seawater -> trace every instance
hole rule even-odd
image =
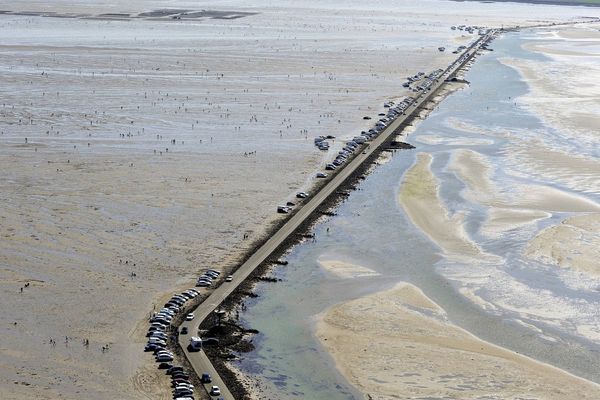
[[[600,345],[558,325],[500,307],[487,311],[467,299],[457,291],[466,284],[463,278],[484,268],[502,278],[501,282],[484,284],[476,294],[486,302],[496,305],[499,294],[515,296],[511,301],[519,307],[527,308],[527,302],[560,299],[565,305],[580,304],[582,322],[595,323],[600,300],[597,292],[575,290],[564,283],[560,274],[546,266],[522,259],[520,252],[524,238],[532,232],[513,232],[494,240],[486,240],[476,232],[486,215],[482,207],[465,201],[460,194],[465,185],[446,168],[453,150],[469,147],[486,156],[497,166],[505,162],[503,156],[514,137],[492,133],[501,132],[537,138],[555,146],[561,146],[559,135],[514,101],[529,90],[518,73],[500,62],[503,57],[541,59],[542,56],[524,50],[521,46],[530,34],[513,33],[504,35],[493,43],[494,52],[483,54],[466,75],[470,85],[446,98],[405,140],[417,145],[417,150],[396,152],[388,163],[377,167],[336,211],[337,215],[317,225],[314,230],[316,239],[307,241],[293,248],[286,258],[289,265],[275,268],[272,273],[281,282],[257,284],[258,298],[246,300],[246,310],[239,316],[243,323],[261,332],[253,338],[255,351],[243,354],[236,364],[243,372],[259,381],[266,397],[282,399],[303,398],[349,399],[362,397],[337,371],[333,361],[314,336],[314,322],[318,316],[334,304],[390,288],[400,281],[412,282],[446,310],[451,321],[485,340],[551,364],[588,379],[600,382]],[[434,155],[432,170],[440,182],[440,195],[450,212],[465,212],[465,228],[470,237],[487,252],[499,257],[500,262],[483,265],[460,265],[445,259],[435,244],[412,224],[397,201],[402,176],[415,161],[417,151]],[[373,269],[381,275],[348,279],[338,278],[323,270],[316,261],[322,257],[346,261]],[[533,178],[511,174],[509,168],[495,168],[494,184],[510,187],[511,182],[534,183]],[[426,144],[418,139],[423,135],[447,138],[472,138],[474,145]],[[484,133],[461,129],[450,122],[458,120],[475,126]],[[538,230],[564,217],[560,212],[540,223]],[[515,285],[526,288],[526,297],[507,289]],[[568,323],[578,324],[575,318]]]

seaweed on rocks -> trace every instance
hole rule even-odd
[[[394,149],[413,149],[416,147],[408,143],[400,141],[392,141],[389,146],[389,148]]]

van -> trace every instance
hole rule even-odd
[[[202,348],[202,339],[199,337],[191,337],[190,339],[189,350],[192,351],[200,351]]]

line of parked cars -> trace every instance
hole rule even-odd
[[[209,269],[203,273],[198,279],[196,285],[198,287],[209,287],[212,285],[213,281],[217,279],[219,277],[220,273],[220,272],[213,269]]]
[[[189,289],[181,293],[173,295],[158,312],[154,313],[150,320],[150,325],[147,333],[148,341],[143,351],[149,352],[152,351],[157,357],[157,361],[172,361],[172,355],[170,360],[166,359],[169,354],[164,354],[165,356],[158,360],[159,352],[166,351],[167,342],[172,331],[171,323],[176,314],[180,312],[186,302],[198,296],[199,292],[195,289]]]
[[[433,71],[427,75],[423,72],[419,72],[413,76],[407,78],[407,82],[403,83],[403,87],[410,88],[411,83],[417,86],[412,89],[413,92],[424,91],[428,90],[432,86],[434,81],[445,72],[441,69],[438,69]],[[418,85],[416,83],[422,81]]]
[[[156,362],[160,363],[158,369],[166,369],[171,378],[173,391],[172,395],[175,400],[194,400],[193,394],[194,388],[190,381],[190,377],[181,366],[173,366],[174,355],[171,351],[167,350],[167,341],[173,330],[171,323],[175,315],[180,312],[188,301],[199,295],[198,290],[191,288],[179,294],[174,295],[165,303],[164,307],[154,314],[150,319],[150,326],[147,334],[148,342],[144,350],[154,352]],[[176,335],[171,337],[175,339]]]
[[[182,366],[176,366],[172,364],[174,357],[173,353],[167,349],[167,342],[169,338],[175,340],[178,333],[171,324],[174,317],[183,310],[187,302],[193,299],[200,294],[197,289],[191,288],[181,293],[175,294],[169,299],[159,311],[153,314],[149,321],[150,325],[147,332],[148,342],[145,347],[144,351],[153,352],[159,369],[166,369],[166,373],[171,376],[172,395],[174,400],[194,400],[194,387],[191,382],[189,375]],[[219,276],[221,272],[208,268],[198,279],[197,286],[210,286]],[[210,396],[220,396],[220,390],[218,386],[212,386],[209,391]],[[203,374],[201,379],[202,383],[210,383],[211,379],[209,374]],[[186,322],[194,319],[194,313],[188,313],[185,317]],[[178,334],[188,334],[188,328],[183,326]],[[228,276],[225,280],[229,282],[233,280],[233,276]]]
[[[171,376],[171,386],[173,390],[173,396],[174,400],[194,400],[193,393],[194,395],[194,387],[191,382],[189,374],[186,372],[182,366],[171,366],[167,369],[166,373]]]
[[[375,138],[392,122],[401,114],[405,114],[405,110],[416,100],[412,97],[406,97],[397,104],[392,101],[385,103],[383,107],[387,109],[387,113],[379,113],[380,119],[376,121],[375,126],[367,131],[362,131],[360,135],[354,137],[345,143],[343,149],[339,151],[335,159],[331,162],[326,164],[325,170],[333,171],[340,167],[349,159],[351,155],[359,150],[366,142]],[[317,178],[325,178],[328,176],[326,172],[317,172]],[[323,135],[315,139],[315,142],[319,141],[319,143],[323,141]],[[435,77],[439,72],[435,71],[428,76]],[[425,73],[419,73],[414,77],[420,77]]]

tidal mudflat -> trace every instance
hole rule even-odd
[[[0,1],[0,77],[2,81],[0,113],[0,287],[5,322],[0,329],[0,388],[3,398],[170,398],[167,379],[157,371],[151,356],[143,356],[143,328],[148,315],[170,292],[193,284],[196,271],[205,266],[228,268],[275,219],[275,207],[312,184],[315,171],[340,148],[340,141],[324,154],[313,147],[311,138],[324,133],[346,138],[369,125],[361,117],[379,112],[384,101],[407,95],[401,84],[406,76],[447,65],[453,55],[437,51],[439,45],[458,46],[474,39],[449,27],[461,23],[497,26],[503,24],[531,24],[580,16],[581,9],[533,8],[529,5],[454,4],[442,13],[443,1],[364,4],[360,2],[281,2],[275,7],[269,2],[223,2],[137,1],[118,4],[109,1]],[[211,11],[193,18],[171,19],[163,9],[191,12]]]

